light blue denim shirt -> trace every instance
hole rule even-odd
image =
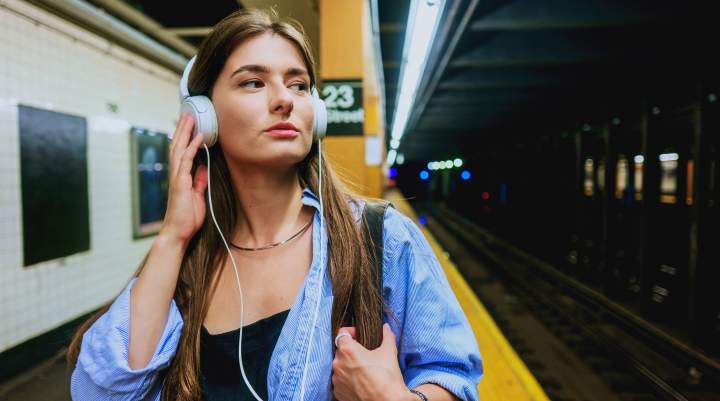
[[[435,383],[463,400],[478,400],[477,386],[482,374],[482,364],[476,340],[444,273],[427,241],[414,223],[393,208],[388,208],[384,220],[383,293],[385,301],[399,319],[399,325],[392,319],[386,319],[396,336],[398,351],[398,361],[407,386],[413,388],[424,383]],[[172,300],[166,326],[151,360],[145,368],[134,370],[128,366],[129,321],[129,296],[136,279],[133,279],[115,301],[109,310],[94,323],[84,335],[78,360],[71,378],[71,394],[74,401],[117,400],[159,400],[165,372],[175,354],[183,326],[183,320],[177,305]],[[313,257],[310,269],[288,315],[270,360],[267,381],[269,400],[300,400],[300,384],[307,355],[309,354],[304,400],[330,400],[332,396],[331,382],[334,338],[331,328],[332,287],[326,267],[320,263],[319,254],[327,255],[327,236],[321,244],[319,213],[315,213],[313,225]],[[319,210],[319,200],[307,188],[302,195],[302,202]],[[321,301],[316,325],[311,325],[319,296]],[[312,344],[309,348],[309,337],[313,331]],[[354,208],[357,219],[361,212]]]

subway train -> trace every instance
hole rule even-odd
[[[718,201],[720,182],[719,176],[718,87],[709,85],[689,87],[691,95],[672,98],[665,102],[642,102],[634,111],[626,109],[605,119],[578,123],[574,128],[508,145],[484,157],[463,159],[462,167],[433,171],[423,164],[411,163],[398,166],[398,185],[418,200],[440,202],[553,265],[557,269],[591,287],[667,333],[715,356],[720,355],[720,295],[715,287],[720,279],[720,253],[716,242],[720,232]]]
[[[720,294],[715,287],[720,279],[720,255],[716,241],[720,234],[718,206],[720,155],[718,64],[710,34],[713,18],[705,3],[672,4],[673,14],[657,24],[570,27],[547,33],[536,27],[527,27],[522,36],[511,29],[472,35],[478,54],[491,55],[497,37],[515,35],[514,46],[502,47],[502,65],[476,62],[475,79],[502,77],[466,93],[440,89],[429,107],[448,122],[441,132],[450,137],[463,130],[454,152],[446,152],[447,160],[413,160],[396,164],[391,174],[404,193],[417,202],[441,203],[554,266],[558,271],[598,291],[602,296],[666,334],[711,355],[720,356]],[[556,45],[560,39],[572,38],[574,47],[588,50],[607,49],[608,58],[565,60],[561,51],[540,56],[521,45],[528,43],[551,47],[539,39],[545,36]],[[445,94],[455,96],[457,103],[440,104]],[[462,64],[446,77],[460,76]],[[543,76],[543,81],[529,81],[534,76]],[[493,15],[490,11],[485,18],[491,24]]]

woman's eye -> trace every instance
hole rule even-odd
[[[252,81],[247,81],[240,84],[241,87],[250,87],[250,86],[247,85],[257,84],[261,86],[262,82],[258,80],[250,80]],[[260,86],[254,86],[250,88],[257,88]]]
[[[294,83],[296,84],[292,84],[291,87],[299,87],[295,90],[302,91],[307,91],[308,89],[308,85],[304,83]]]

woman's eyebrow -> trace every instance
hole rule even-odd
[[[266,74],[270,72],[269,68],[265,66],[259,65],[255,65],[251,64],[242,66],[237,69],[231,74],[231,78],[235,75],[242,72],[252,72],[260,74],[261,73]],[[293,77],[296,76],[309,75],[305,69],[294,67],[290,67],[292,68],[287,69],[284,75],[287,77],[289,76]]]

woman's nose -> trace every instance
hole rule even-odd
[[[286,114],[290,113],[293,109],[293,98],[288,88],[282,87],[272,91],[271,108],[271,112],[276,113]]]

